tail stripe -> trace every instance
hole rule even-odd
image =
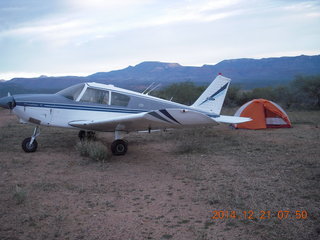
[[[200,104],[199,105],[199,106],[210,100],[215,100],[214,96],[215,97],[219,94],[223,92],[228,86],[229,83],[227,83],[216,92],[211,96],[209,97]]]
[[[216,114],[220,114],[221,110],[227,91],[230,84],[231,79],[218,75],[211,83],[195,102],[192,106],[196,109]]]

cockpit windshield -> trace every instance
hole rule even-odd
[[[82,83],[80,84],[79,84],[69,87],[58,92],[56,94],[60,95],[72,100],[76,100],[79,96],[85,85],[86,84]]]

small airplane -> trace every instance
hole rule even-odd
[[[112,153],[115,155],[123,155],[127,152],[128,146],[127,141],[122,138],[121,133],[128,133],[134,131],[146,131],[150,132],[156,130],[197,126],[202,125],[209,125],[215,123],[225,123],[234,124],[246,122],[252,120],[249,118],[219,115],[231,80],[219,74],[197,100],[190,106],[185,105],[166,100],[149,95],[150,90],[140,93],[116,87],[115,86],[91,82],[87,83],[82,83],[69,87],[54,94],[22,94],[4,97],[0,99],[0,107],[9,109],[19,118],[21,123],[30,123],[36,125],[32,136],[23,140],[22,145],[23,150],[28,153],[36,151],[38,144],[36,139],[40,134],[40,125],[78,129],[80,139],[89,138],[93,136],[95,131],[110,132],[115,132],[115,139],[111,146]]]

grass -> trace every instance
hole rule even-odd
[[[317,127],[319,126],[319,113],[320,115],[319,111],[305,111],[301,110],[299,111],[295,110],[297,111],[288,111],[287,113],[293,125],[294,124],[309,124],[313,125]]]
[[[23,204],[26,200],[27,196],[27,194],[25,190],[26,189],[24,189],[18,185],[15,186],[15,191],[13,197],[15,200],[17,205]]]
[[[272,129],[255,131],[245,130],[231,130],[225,125],[175,130],[164,133],[142,134],[132,134],[128,136],[132,147],[126,156],[117,161],[110,161],[110,166],[104,172],[100,171],[97,162],[110,159],[106,146],[100,142],[93,142],[77,143],[77,132],[53,128],[43,128],[39,140],[39,152],[29,155],[22,152],[20,142],[32,133],[34,127],[12,123],[7,128],[0,128],[0,154],[1,184],[0,193],[2,230],[0,226],[0,237],[8,238],[27,239],[30,233],[35,238],[63,238],[75,239],[80,236],[86,239],[98,238],[100,233],[108,233],[114,231],[115,238],[131,238],[142,239],[150,236],[149,231],[153,232],[152,238],[163,239],[194,239],[284,239],[318,239],[320,232],[320,217],[319,213],[320,195],[319,185],[320,181],[320,133],[317,124],[320,120],[320,111],[288,111],[289,117],[293,123],[293,129]],[[257,215],[261,210],[272,211],[272,217],[268,219],[223,219],[211,220],[213,210],[226,210],[240,212],[252,210]],[[309,217],[305,220],[287,219],[279,220],[275,215],[278,210],[308,210]],[[79,153],[91,159],[89,152],[94,151],[92,164],[80,164]],[[27,214],[20,219],[32,219],[32,224],[18,220],[21,214]],[[121,233],[117,235],[118,226],[122,226]],[[81,229],[94,229],[91,231],[81,231]]]
[[[315,227],[320,223],[318,209],[315,205],[319,204],[320,194],[318,186],[320,181],[320,164],[318,158],[319,154],[320,134],[316,124],[320,119],[319,111],[315,112],[308,112],[293,112],[289,115],[294,121],[293,129],[276,129],[260,131],[237,130],[231,131],[209,128],[198,136],[190,130],[179,133],[178,150],[182,144],[188,150],[180,153],[188,156],[187,163],[190,179],[196,180],[195,176],[201,175],[205,180],[200,182],[202,188],[209,187],[207,199],[212,208],[220,210],[233,210],[239,213],[250,210],[258,213],[262,210],[270,210],[275,214],[280,210],[289,210],[293,212],[297,210],[307,210],[311,217],[303,222],[290,219],[280,221],[275,215],[270,220],[258,220],[258,222],[247,220],[240,221],[240,227],[250,229],[260,235],[270,239],[302,239],[316,237],[320,228]],[[204,154],[214,156],[209,160],[200,156]],[[210,168],[213,159],[218,159],[215,166]],[[221,161],[227,161],[230,166],[221,164]],[[200,142],[205,143],[205,148],[196,143]],[[192,136],[197,139],[189,140],[186,136]],[[233,223],[228,223],[229,228]],[[199,194],[203,200],[203,195]],[[215,138],[211,138],[214,134]]]
[[[76,146],[77,151],[79,152],[81,156],[88,157],[94,161],[99,161],[103,162],[109,159],[110,159],[110,155],[107,150],[105,146],[100,142],[94,141],[80,141],[82,142],[78,142]]]

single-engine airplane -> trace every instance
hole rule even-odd
[[[204,125],[209,125],[215,123],[228,123],[235,124],[250,121],[250,118],[219,115],[231,80],[219,74],[197,100],[193,105],[189,106],[158,98],[149,95],[149,92],[140,93],[116,87],[112,85],[107,85],[93,82],[87,83],[82,83],[69,87],[54,94],[29,94],[9,95],[0,99],[0,106],[9,109],[19,118],[21,123],[30,123],[35,125],[33,135],[23,140],[22,147],[25,152],[35,152],[38,145],[36,139],[40,134],[39,125],[71,128],[80,130],[79,135],[80,138],[92,136],[95,131],[110,132],[115,132],[115,140],[110,147],[114,155],[123,155],[127,152],[128,144],[121,136],[121,132],[142,131],[148,131]]]

